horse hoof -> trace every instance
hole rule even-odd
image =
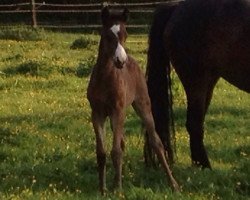
[[[209,162],[204,162],[202,163],[198,161],[192,161],[192,166],[197,167],[203,169],[211,169],[212,171],[212,168]]]

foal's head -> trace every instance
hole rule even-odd
[[[125,24],[127,20],[129,11],[126,9],[123,10],[123,12],[110,12],[108,8],[109,7],[106,7],[102,9],[101,18],[102,16],[102,24],[103,26],[101,34],[101,47],[106,56],[107,56],[112,59],[114,63],[117,68],[122,68],[127,60],[127,56],[126,52],[124,48],[124,44],[127,37],[127,33],[126,31]]]

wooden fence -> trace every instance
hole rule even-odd
[[[1,24],[10,26],[20,24],[26,24],[32,25],[35,29],[36,27],[51,28],[96,28],[100,27],[99,20],[100,11],[103,6],[107,5],[112,8],[120,9],[126,7],[129,9],[131,14],[135,14],[144,16],[147,15],[152,15],[152,14],[156,7],[162,4],[175,4],[180,1],[172,1],[145,3],[135,3],[113,4],[102,3],[92,4],[57,4],[37,3],[33,0],[27,0],[27,2],[15,4],[1,5],[0,3],[0,16],[2,16],[2,20]],[[149,25],[146,23],[137,24],[139,23],[132,24],[130,23],[129,27],[140,28],[144,28]],[[12,19],[11,20],[4,21],[7,19]],[[84,23],[79,22],[82,20]]]

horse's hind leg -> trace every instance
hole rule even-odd
[[[113,164],[115,171],[114,184],[114,188],[116,188],[119,190],[123,189],[122,188],[122,156],[124,148],[124,126],[125,114],[123,110],[124,109],[117,109],[112,115],[110,119],[111,119],[111,124],[113,132],[113,144],[111,152],[111,159],[112,157]]]
[[[98,114],[98,112],[93,111],[92,114],[92,121],[96,137],[96,152],[98,169],[99,177],[99,189],[102,195],[104,195],[106,188],[106,155],[104,143],[105,133],[104,127],[105,117]]]
[[[196,84],[193,84],[186,87],[187,101],[187,120],[186,125],[188,132],[190,136],[190,140],[191,156],[193,164],[204,167],[211,168],[210,164],[203,141],[204,135],[204,130],[203,126],[205,118],[206,113],[211,100],[212,96],[213,89],[218,79],[213,77],[214,78],[203,77],[202,81]]]
[[[162,166],[167,174],[168,177],[171,184],[171,186],[175,191],[179,191],[180,189],[178,184],[174,178],[171,171],[166,159],[164,147],[158,135],[155,131],[155,126],[151,110],[151,107],[149,97],[148,99],[146,95],[145,96],[137,100],[132,104],[134,109],[141,118],[146,128],[146,130],[148,134],[148,138],[149,144],[155,152]]]

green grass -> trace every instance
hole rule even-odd
[[[25,40],[21,41],[11,40],[0,40],[0,72],[0,144],[0,199],[18,199],[22,200],[51,199],[69,200],[82,199],[197,199],[250,199],[250,170],[249,166],[250,146],[250,100],[249,95],[235,88],[222,80],[216,86],[213,99],[205,122],[205,142],[214,171],[202,170],[192,167],[189,154],[188,135],[185,129],[185,97],[182,87],[174,74],[175,116],[176,121],[177,153],[178,159],[173,167],[174,174],[182,188],[183,192],[179,194],[172,193],[162,171],[144,167],[143,158],[143,137],[140,133],[140,122],[130,108],[128,111],[126,125],[126,148],[124,158],[124,175],[123,180],[124,190],[122,195],[111,191],[113,173],[111,160],[109,155],[107,166],[107,179],[109,191],[106,197],[101,197],[98,192],[98,183],[95,153],[95,139],[90,119],[90,108],[86,98],[86,89],[91,69],[96,59],[99,35],[91,35],[45,32],[46,37],[38,41]],[[136,58],[144,71],[146,63],[147,35],[129,35],[127,46],[127,51]],[[84,37],[89,38],[90,42],[85,48],[70,48],[75,41]],[[110,152],[112,138],[108,124],[107,148]]]

